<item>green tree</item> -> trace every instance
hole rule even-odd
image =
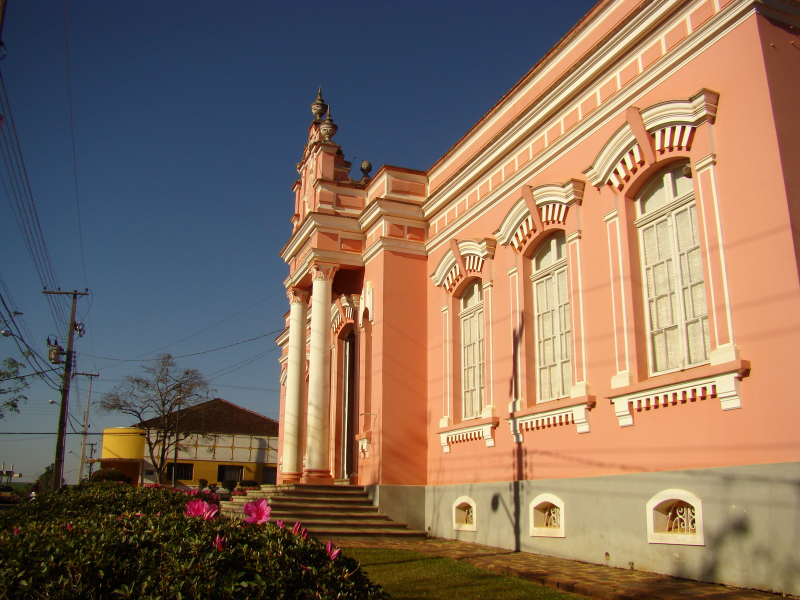
[[[32,487],[32,489],[38,493],[46,493],[51,492],[53,488],[54,470],[54,465],[52,462],[38,478]],[[62,479],[62,487],[66,486],[66,480]]]
[[[0,363],[0,419],[4,419],[6,412],[19,413],[19,403],[27,400],[27,397],[22,393],[29,385],[25,378],[19,373],[25,366],[13,358],[7,358]]]
[[[180,430],[180,411],[209,399],[210,386],[204,376],[197,369],[181,369],[170,354],[162,354],[148,364],[142,366],[142,375],[126,376],[123,382],[100,398],[100,413],[118,412],[136,418],[135,426],[145,429],[147,450],[152,464],[160,481],[176,446],[192,434]]]

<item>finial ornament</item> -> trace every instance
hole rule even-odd
[[[321,85],[318,92],[318,96],[314,103],[311,104],[311,110],[314,115],[315,119],[314,119],[317,123],[324,117],[328,110],[328,105],[325,104],[321,94]]]
[[[364,160],[361,164],[360,169],[362,171],[363,175],[362,181],[367,182],[371,179],[369,174],[372,169],[372,165],[368,160]]]
[[[329,141],[336,133],[339,127],[332,121],[331,112],[328,106],[327,117],[322,123],[320,127],[320,133],[325,141]]]

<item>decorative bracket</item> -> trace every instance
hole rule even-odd
[[[721,374],[715,376],[700,378],[609,398],[614,405],[620,427],[634,426],[632,409],[638,411],[662,408],[710,398],[716,398],[720,400],[722,410],[727,411],[741,408],[740,385],[742,374],[741,369]]]
[[[585,403],[517,417],[507,418],[514,442],[519,443],[523,442],[523,435],[524,431],[532,431],[562,425],[575,424],[578,433],[586,433],[590,431],[588,413],[593,405]]]
[[[493,419],[489,422],[470,426],[462,427],[445,432],[439,433],[440,439],[444,453],[450,453],[450,444],[484,439],[487,447],[495,447],[495,440],[493,434],[495,429],[499,423],[498,419]]]

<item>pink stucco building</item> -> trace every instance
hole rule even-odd
[[[280,256],[289,264],[287,329],[277,340],[283,348],[279,477],[282,482],[329,483],[342,479],[368,486],[385,512],[439,536],[623,567],[800,594],[800,398],[794,383],[800,357],[800,6],[791,0],[602,0],[476,124],[427,172],[384,165],[375,175],[353,180],[320,95],[298,169],[291,233]]]

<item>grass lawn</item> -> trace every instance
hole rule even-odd
[[[428,599],[452,600],[493,599],[511,600],[522,599],[560,600],[577,599],[581,597],[556,591],[550,588],[517,578],[497,575],[460,561],[397,549],[349,548],[343,552],[361,562],[362,568],[373,582],[380,584],[395,600]]]

